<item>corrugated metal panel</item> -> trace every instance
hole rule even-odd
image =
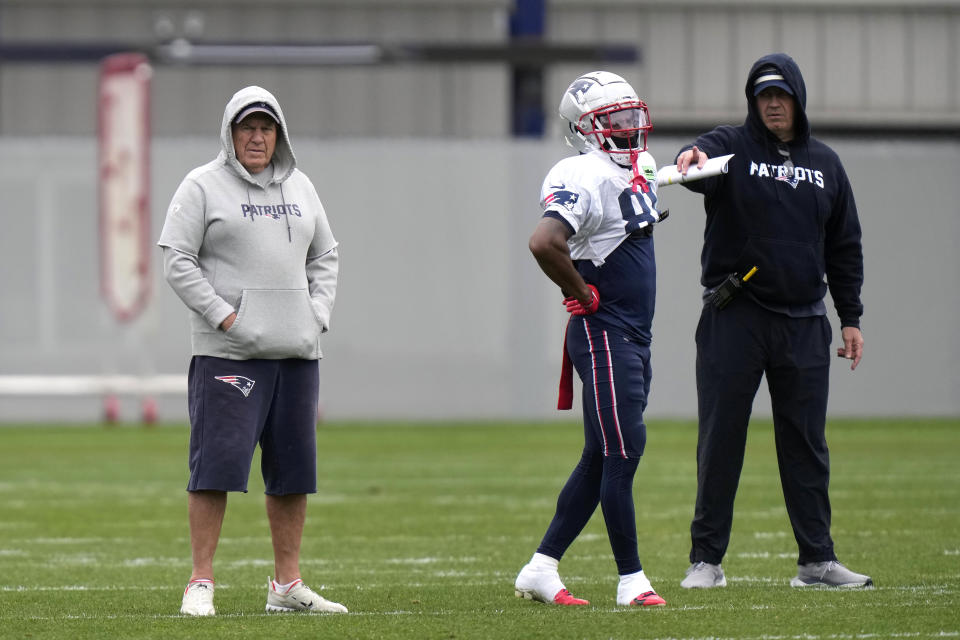
[[[597,0],[588,7],[573,0],[551,0],[549,22],[553,41],[566,39],[608,41],[631,36],[642,48],[642,62],[619,72],[636,84],[660,126],[695,127],[742,120],[745,113],[743,86],[749,66],[763,54],[784,50],[794,57],[803,70],[808,87],[808,111],[820,127],[960,128],[960,72],[956,63],[960,38],[960,1],[900,3],[881,0],[812,1],[786,6],[755,0],[648,0],[636,3],[625,0]],[[576,74],[557,67],[550,75],[550,94],[557,96]]]
[[[505,65],[469,65],[407,64],[384,67],[296,67],[276,65],[265,59],[263,65],[236,67],[155,66],[153,126],[154,135],[205,135],[217,129],[225,102],[237,88],[256,83],[274,91],[291,116],[291,124],[302,134],[328,136],[503,136],[509,134],[509,71]],[[188,36],[192,42],[262,42],[303,43],[504,42],[507,37],[506,19],[511,0],[461,0],[454,2],[342,0],[247,2],[207,0],[142,4],[120,0],[103,0],[80,4],[44,0],[12,0],[0,6],[0,33],[4,43],[29,42],[67,43],[120,41],[149,46],[165,39]],[[60,133],[86,135],[95,131],[96,64],[0,64],[0,132],[21,135]]]
[[[640,63],[606,66],[630,79],[648,102],[659,127],[694,128],[743,120],[743,78],[754,59],[770,51],[787,51],[799,62],[808,84],[808,111],[819,127],[960,128],[960,1],[808,0],[802,5],[754,0],[548,0],[547,40],[553,44],[632,43],[643,50]],[[292,67],[266,64],[246,68],[157,66],[154,84],[154,134],[159,135],[208,134],[211,120],[218,123],[226,97],[242,85],[256,83],[272,88],[295,117],[293,121],[304,134],[327,136],[507,136],[510,130],[510,70],[506,64],[443,65],[407,64],[384,67]],[[141,3],[136,0],[97,0],[81,4],[62,0],[5,0],[0,6],[0,44],[36,41],[86,43],[121,40],[147,44],[185,35],[195,41],[360,42],[395,43],[403,42],[506,43],[511,0],[210,0]],[[0,64],[0,133],[30,135],[55,133],[87,135],[95,131],[95,65]],[[572,78],[598,65],[563,63],[546,68],[544,98],[550,122],[555,101]]]
[[[955,15],[945,20],[941,15],[915,14],[911,18],[908,32],[914,47],[914,54],[910,60],[909,73],[912,84],[909,95],[909,105],[913,110],[921,112],[934,112],[960,109],[960,50],[957,45],[960,40],[960,19]]]

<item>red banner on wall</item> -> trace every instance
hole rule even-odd
[[[150,82],[152,70],[145,55],[137,53],[122,53],[107,57],[101,63],[98,98],[99,208],[101,294],[117,320],[123,322],[130,321],[140,313],[150,297],[150,211],[149,207],[150,179]]]

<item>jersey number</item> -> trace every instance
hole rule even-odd
[[[657,200],[656,193],[652,190],[648,193],[651,203],[647,202],[642,193],[634,192],[631,187],[622,191],[618,198],[622,216],[626,222],[625,231],[631,233],[638,230],[656,223],[658,219],[655,215],[655,210],[651,206],[655,207]]]

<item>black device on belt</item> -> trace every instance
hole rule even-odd
[[[759,267],[753,266],[748,273],[741,278],[738,273],[729,274],[722,283],[712,291],[708,298],[708,302],[712,304],[718,309],[722,309],[728,305],[740,292],[744,285],[757,271]]]

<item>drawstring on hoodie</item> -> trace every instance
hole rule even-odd
[[[288,242],[292,243],[292,235],[291,226],[289,220],[289,211],[286,205],[285,198],[283,193],[282,182],[277,186],[279,186],[281,198],[288,234]]]
[[[292,231],[289,219],[289,212],[285,201],[285,197],[283,192],[282,183],[279,183],[279,187],[285,220],[288,233],[288,242],[292,244]],[[251,211],[255,210],[252,202],[249,182],[246,185],[247,198]],[[250,218],[251,222],[255,219],[252,213]],[[264,187],[264,191],[266,192],[266,187]]]

